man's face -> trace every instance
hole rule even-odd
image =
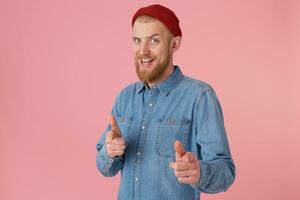
[[[170,41],[172,36],[168,29],[158,20],[153,20],[146,22],[141,22],[137,19],[133,26],[133,49],[135,57],[135,65],[137,74],[139,79],[144,82],[148,83],[152,83],[160,80],[163,76],[166,71],[166,68],[170,65],[171,55]]]

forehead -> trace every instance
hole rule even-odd
[[[148,37],[152,35],[157,34],[161,35],[163,37],[167,37],[169,33],[170,34],[168,29],[167,28],[163,23],[158,20],[153,20],[145,22],[144,21],[140,21],[137,19],[134,24],[132,30],[133,36],[142,38],[143,37]]]

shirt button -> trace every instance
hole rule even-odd
[[[139,178],[135,177],[135,181],[138,181],[138,179]]]
[[[145,126],[142,126],[142,129],[145,129]]]
[[[149,106],[151,107],[152,105],[150,102]]]
[[[137,152],[137,155],[141,155],[141,153],[139,152]]]

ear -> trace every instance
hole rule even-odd
[[[180,46],[182,38],[183,37],[178,36],[173,38],[172,37],[171,44],[171,52],[172,54],[178,50]]]

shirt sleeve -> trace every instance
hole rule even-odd
[[[199,159],[200,168],[201,176],[198,183],[191,186],[202,192],[209,193],[217,193],[222,191],[226,191],[234,181],[235,177],[235,166],[233,161],[231,155],[224,125],[222,110],[219,102],[215,93],[212,88],[207,88],[199,100],[196,109],[195,119],[196,121],[196,130],[197,134],[196,139],[200,154]]]
[[[102,135],[96,146],[97,152],[98,150],[96,160],[98,170],[105,176],[113,176],[117,174],[122,168],[124,163],[124,155],[122,156],[117,156],[113,158],[112,158],[107,154],[105,142],[106,136],[109,131],[110,131],[111,127],[108,123],[108,125],[107,128],[106,128],[102,134]],[[113,106],[112,113],[116,118],[117,115],[117,105],[118,99],[117,99]]]

